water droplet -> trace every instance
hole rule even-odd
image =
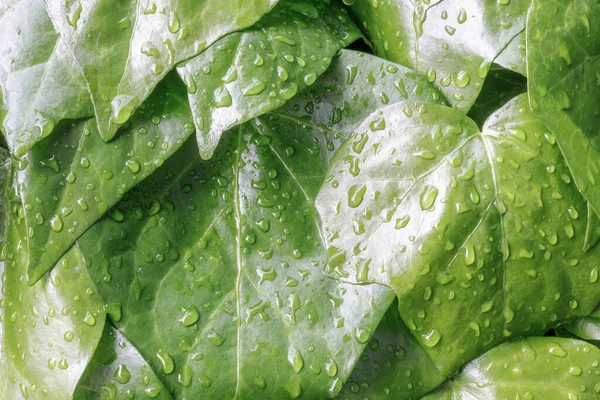
[[[358,207],[363,202],[364,196],[366,192],[366,185],[362,184],[363,185],[354,185],[349,189],[348,194],[348,205],[353,208]]]
[[[180,321],[182,325],[187,327],[192,325],[198,321],[200,316],[196,307],[192,305],[192,306],[188,307],[182,306],[181,309],[182,313],[183,311],[183,316],[178,320]]]
[[[165,349],[161,349],[155,354],[158,359],[160,363],[162,371],[166,374],[171,374],[174,370],[174,363],[172,358]]]
[[[73,339],[75,335],[74,334],[72,331],[66,331],[64,335],[64,340],[67,342],[71,342]]]
[[[258,79],[254,78],[252,82],[245,89],[244,87],[243,94],[246,96],[250,96],[257,95],[263,92],[266,88],[266,84],[262,81]]]
[[[554,356],[561,358],[563,358],[567,356],[567,352],[557,343],[552,343],[549,347],[549,353]]]
[[[470,75],[468,72],[464,71],[459,71],[454,80],[457,87],[462,88],[466,87],[469,83],[471,79]]]
[[[89,326],[94,326],[96,323],[95,317],[88,311],[86,311],[86,313],[83,322]]]
[[[168,27],[168,28],[171,33],[176,33],[179,31],[180,27],[180,21],[176,12],[170,12],[169,16]]]
[[[137,161],[133,160],[127,160],[126,163],[127,168],[133,173],[138,173],[140,170],[140,165]]]
[[[432,186],[426,185],[420,195],[420,206],[423,211],[429,210],[434,204],[439,192],[437,188]]]
[[[77,27],[77,24],[80,18],[82,11],[82,7],[81,3],[78,1],[74,3],[73,3],[67,13],[67,20],[68,24],[74,28],[76,31]]]
[[[215,105],[217,108],[228,107],[232,105],[232,98],[230,93],[226,87],[219,87],[214,91],[213,96],[214,101]]]
[[[56,215],[54,216],[53,216],[50,222],[51,229],[55,232],[61,232],[63,228],[63,222],[60,216]]]
[[[139,102],[139,96],[120,95],[116,95],[111,102],[112,111],[111,122],[118,125],[124,124],[131,116],[135,110]]]
[[[296,374],[300,372],[302,369],[304,365],[304,360],[300,352],[295,348],[291,346],[290,346],[288,350],[288,354],[287,358],[290,363],[292,366],[293,370]]]
[[[422,337],[424,344],[428,347],[433,347],[437,345],[440,341],[442,337],[441,333],[439,333],[436,329],[432,329],[431,331],[427,333],[422,335]]]
[[[121,364],[117,367],[117,368],[113,376],[116,381],[122,384],[125,384],[129,382],[131,377],[131,374],[125,365]]]

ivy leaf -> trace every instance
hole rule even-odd
[[[321,243],[317,216],[312,206],[312,196],[288,161],[292,157],[303,159],[302,165],[320,160],[299,147],[293,156],[283,152],[290,144],[284,134],[272,139],[267,122],[254,121],[229,132],[210,161],[201,161],[194,142],[146,181],[118,206],[124,216],[123,223],[106,218],[94,226],[79,242],[91,264],[90,272],[116,323],[154,368],[178,398],[227,398],[294,397],[320,398],[336,395],[393,298],[393,293],[380,285],[357,286],[337,282],[321,273],[327,257]],[[275,140],[284,142],[276,147],[269,142]],[[148,326],[152,326],[155,334],[148,336]]]
[[[511,337],[543,333],[568,318],[588,315],[599,301],[597,256],[598,246],[583,252],[587,220],[587,205],[575,186],[553,137],[528,108],[527,97],[523,94],[511,101],[489,118],[482,130],[461,112],[441,106],[414,102],[401,107],[393,105],[367,118],[354,134],[336,153],[330,166],[328,179],[316,199],[328,245],[330,273],[347,281],[389,284],[398,294],[401,317],[443,374],[449,376],[465,363]]]
[[[222,133],[226,130],[277,108],[315,81],[326,70],[335,54],[359,37],[360,32],[347,15],[345,9],[338,5],[319,2],[295,1],[283,1],[255,25],[243,31],[227,35],[198,56],[178,67],[178,72],[187,84],[190,102],[197,131],[198,146],[202,157],[208,159],[212,155]]]
[[[111,398],[115,399],[129,397],[138,393],[144,393],[147,397],[162,400],[172,399],[172,397],[134,346],[117,330],[106,323],[104,331],[93,358],[78,384],[77,388],[73,397],[78,400]]]
[[[284,106],[228,132],[211,161],[201,161],[195,143],[191,141],[116,208],[123,217],[123,223],[107,218],[95,225],[80,239],[93,279],[108,305],[113,320],[155,369],[171,391],[192,397],[262,397],[304,396],[313,399],[337,394],[394,296],[383,286],[343,284],[322,275],[326,258],[313,201],[325,175],[330,156],[356,123],[386,102],[440,98],[431,85],[404,67],[367,55],[345,50],[333,63],[332,68],[312,86]],[[158,332],[150,338],[146,328],[150,322]],[[376,87],[362,85],[376,80],[382,85]],[[191,384],[177,377],[192,375]],[[315,90],[328,96],[314,96]],[[331,127],[345,127],[337,133]]]
[[[110,0],[45,0],[51,17],[57,30],[71,51],[86,81],[93,102],[100,135],[106,140],[113,138],[119,127],[125,123],[165,76],[175,65],[200,53],[219,38],[229,33],[252,25],[274,6],[278,0],[260,0],[238,1],[228,6],[225,13],[221,0],[180,0],[172,1],[162,0],[150,1],[132,0],[117,2]]]
[[[28,287],[26,279],[27,254],[21,238],[26,225],[21,218],[23,208],[16,201],[11,204],[9,219],[1,221],[9,225],[7,232],[7,244],[0,262],[0,355],[0,385],[4,393],[11,393],[13,398],[26,398],[38,395],[51,395],[60,398],[72,398],[75,387],[92,356],[100,339],[106,315],[100,298],[83,264],[83,260],[77,246],[72,247],[57,264],[56,268],[33,287]]]
[[[529,337],[497,346],[467,365],[460,374],[434,392],[424,397],[423,400],[490,399],[519,398],[523,396],[527,398],[595,398],[600,391],[600,381],[596,372],[600,357],[600,348],[579,340],[550,337]]]
[[[23,0],[12,4],[0,17],[0,35],[3,39],[0,43],[0,99],[0,119],[9,147],[14,154],[23,155],[36,143],[49,135],[59,121],[67,119],[77,119],[93,115],[93,109],[84,80],[68,49],[55,31],[42,0]]]
[[[430,81],[434,83],[452,105],[459,110],[467,112],[473,104],[482,86],[492,62],[503,50],[525,27],[525,17],[529,2],[525,1],[499,2],[472,0],[418,1],[398,0],[383,2],[359,1],[353,3],[351,9],[367,33],[377,55],[407,66],[427,76]]]
[[[567,2],[535,0],[528,15],[527,32],[528,70],[530,104],[534,111],[555,136],[568,164],[576,184],[596,212],[600,212],[600,164],[600,136],[598,130],[600,119],[598,108],[600,97],[600,90],[597,83],[599,78],[600,37],[594,29],[600,22],[600,4],[594,1],[582,0]]]
[[[25,218],[29,257],[27,270],[30,284],[34,283],[44,275],[72,245],[79,236],[121,199],[127,191],[153,172],[184,143],[194,131],[184,86],[173,76],[162,83],[119,138],[107,145],[97,134],[95,121],[91,119],[64,124],[21,159],[16,165],[18,181]]]
[[[417,399],[439,386],[445,379],[438,370],[401,319],[398,313],[398,305],[396,300],[388,310],[350,376],[343,392],[341,398],[352,400],[363,400],[367,398],[373,400],[393,398],[397,400],[404,399]]]

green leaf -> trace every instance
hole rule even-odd
[[[210,161],[200,161],[194,142],[146,181],[118,206],[124,217],[123,223],[105,218],[78,241],[91,265],[90,272],[117,325],[141,352],[177,397],[194,398],[279,398],[294,397],[319,398],[336,395],[393,298],[393,293],[380,285],[357,286],[337,282],[321,273],[327,257],[321,243],[317,216],[312,206],[312,193],[299,182],[309,177],[297,175],[304,172],[293,167],[292,160],[307,165],[321,160],[298,147],[295,154],[285,153],[300,131],[271,136],[272,124],[256,120],[229,132]],[[148,335],[149,325],[155,334]]]
[[[383,399],[417,399],[440,385],[446,379],[439,372],[401,319],[398,313],[396,300],[389,309],[377,329],[349,379],[340,398],[361,400],[368,399],[374,400]]]
[[[49,135],[59,121],[67,119],[76,119],[93,115],[93,109],[84,80],[69,51],[54,29],[51,21],[46,12],[43,0],[23,0],[12,4],[0,17],[0,35],[3,39],[0,43],[0,99],[0,121],[10,149],[17,155],[22,155],[36,143]]]
[[[595,399],[600,391],[600,380],[597,374],[597,366],[600,361],[600,350],[595,346],[579,340],[550,337],[529,337],[497,346],[467,365],[460,374],[434,392],[422,398],[425,400],[497,399],[520,398],[564,398]]]
[[[330,258],[328,269],[334,276],[359,283],[376,282],[392,286],[399,297],[400,315],[443,374],[449,376],[461,366],[495,345],[511,337],[543,333],[567,318],[587,315],[599,302],[597,246],[584,254],[583,248],[587,223],[587,206],[574,184],[554,138],[528,108],[526,95],[520,95],[489,118],[482,131],[461,112],[441,106],[416,102],[405,104],[403,108],[393,105],[366,119],[332,159],[327,180],[317,198]]]
[[[520,74],[523,76],[527,77],[526,62],[526,32],[523,31],[514,37],[506,47],[494,60],[495,63],[504,67],[505,68]]]
[[[27,228],[29,258],[28,277],[31,285],[50,270],[81,234],[120,200],[127,191],[153,172],[170,156],[174,153],[193,132],[192,118],[187,104],[186,91],[175,75],[164,81],[132,120],[127,129],[114,141],[107,144],[97,134],[95,121],[91,119],[64,124],[32,150],[17,163],[17,180],[19,184]]]
[[[525,27],[525,17],[529,2],[525,1],[493,1],[465,0],[425,1],[393,0],[385,2],[357,1],[350,8],[367,33],[377,55],[410,67],[427,76],[429,80],[435,84],[454,107],[462,111],[468,111],[474,102],[482,86],[492,62],[502,51]]]
[[[109,399],[132,398],[143,393],[146,397],[163,400],[172,399],[169,393],[137,350],[120,332],[108,324],[106,324],[103,334],[92,360],[78,384],[73,398],[80,400],[95,399]]]
[[[22,205],[11,203],[10,222],[7,235],[8,241],[5,251],[5,262],[0,261],[0,313],[0,386],[5,394],[11,394],[10,398],[19,399],[48,397],[66,399],[71,398],[76,385],[90,360],[100,339],[106,317],[103,304],[84,266],[84,262],[77,246],[72,247],[57,264],[56,268],[32,287],[28,287],[26,277],[27,255],[24,243],[19,238],[26,227],[22,217]]]
[[[555,136],[567,162],[577,186],[596,211],[600,212],[600,163],[600,137],[598,129],[600,118],[597,107],[600,101],[599,76],[600,36],[594,28],[600,24],[600,3],[588,0],[578,0],[569,2],[535,0],[528,16],[527,31],[528,71],[530,104],[534,111]]]
[[[600,219],[589,202],[588,203],[588,221],[584,245],[584,250],[586,252],[596,245],[600,239]]]
[[[208,160],[214,151],[223,132],[233,127],[277,108],[308,86],[312,85],[327,68],[338,51],[360,37],[360,33],[341,6],[319,2],[315,6],[313,1],[284,1],[251,28],[225,36],[200,55],[178,67],[179,74],[187,84],[190,102],[197,131],[198,146],[202,157]]]
[[[314,85],[307,88],[273,113],[298,123],[304,122],[307,126],[322,130],[329,138],[344,139],[352,133],[356,126],[362,123],[365,118],[378,110],[390,105],[410,101],[420,101],[438,104],[446,104],[440,94],[426,78],[403,66],[365,53],[347,50],[343,50],[341,56],[334,59],[330,68]],[[326,149],[333,150],[332,144],[327,144]]]
[[[294,397],[319,398],[337,394],[392,299],[389,289],[378,286],[353,286],[324,277],[321,271],[327,259],[312,202],[324,178],[331,153],[358,122],[385,103],[398,102],[408,99],[440,99],[432,86],[406,68],[371,56],[345,50],[327,74],[283,107],[228,132],[211,161],[200,161],[195,143],[191,141],[117,207],[122,223],[107,218],[90,229],[80,240],[96,284],[108,304],[113,320],[157,371],[169,389],[191,397],[233,397],[237,391],[241,397]],[[155,327],[156,335],[148,335],[148,325]]]
[[[130,0],[126,1],[102,0],[46,0],[50,15],[58,32],[72,52],[77,64],[82,71],[92,97],[100,135],[108,141],[150,94],[159,81],[178,63],[197,55],[219,38],[229,33],[252,25],[274,6],[278,0],[249,0],[232,3],[226,10],[220,0],[178,0],[174,1],[160,0],[152,1]]]

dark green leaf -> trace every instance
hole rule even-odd
[[[491,115],[511,99],[527,91],[527,81],[525,77],[515,72],[502,68],[496,68],[492,67],[486,79],[476,102],[469,111],[468,116],[476,122],[481,128],[490,115]]]
[[[22,206],[16,203],[11,203],[10,222],[7,235],[8,241],[4,255],[6,262],[0,261],[0,281],[2,286],[0,294],[0,386],[2,393],[12,399],[40,398],[47,397],[66,399],[71,398],[76,385],[90,360],[100,339],[106,317],[102,300],[95,290],[77,246],[68,251],[53,270],[33,287],[28,286],[26,276],[27,257],[26,246],[19,238],[25,229]]]
[[[515,399],[535,399],[539,398],[556,399],[597,399],[600,392],[600,379],[597,372],[600,361],[600,350],[595,346],[579,340],[550,337],[529,337],[497,346],[466,366],[460,374],[422,400]]]
[[[330,154],[355,124],[381,106],[381,102],[400,102],[406,98],[430,100],[437,94],[429,85],[404,67],[353,52],[345,52],[334,61],[331,71],[278,112],[267,114],[227,133],[211,161],[200,161],[195,144],[190,143],[116,207],[124,217],[122,224],[108,218],[92,228],[80,241],[91,264],[90,272],[113,313],[113,319],[160,374],[169,388],[182,395],[227,398],[238,394],[243,397],[292,397],[321,398],[338,392],[391,300],[389,289],[377,286],[353,286],[324,277],[322,270],[326,260],[313,200],[325,174]],[[157,328],[157,335],[147,335],[148,323]],[[363,83],[377,80],[382,85],[363,87]],[[314,90],[327,95],[315,97]]]
[[[149,398],[155,398],[161,400],[173,399],[150,367],[130,342],[117,330],[108,324],[106,324],[103,334],[93,358],[78,385],[73,398],[78,400],[99,399],[109,399],[134,398],[142,394]]]
[[[468,111],[474,102],[482,86],[492,62],[498,55],[525,26],[525,17],[529,2],[525,1],[436,0],[431,1],[390,0],[385,2],[369,1],[355,1],[350,8],[367,32],[377,55],[410,67],[427,76],[440,90],[454,107],[462,111]]]
[[[535,0],[528,16],[527,38],[529,90],[530,102],[533,109],[555,136],[573,175],[576,184],[596,212],[600,212],[600,130],[600,114],[597,107],[600,102],[600,89],[598,85],[600,66],[600,33],[595,29],[600,23],[600,2],[588,0],[563,1],[543,0]]]
[[[84,80],[64,42],[60,40],[46,12],[43,0],[24,0],[15,2],[0,17],[0,92],[0,122],[10,148],[15,154],[22,155],[36,143],[49,135],[60,120],[87,117],[93,114],[93,109]]]
[[[440,385],[446,379],[439,372],[399,316],[396,302],[394,302],[378,327],[345,386],[341,398],[351,400],[406,399],[417,399]]]
[[[50,269],[83,232],[105,213],[132,187],[149,175],[177,150],[194,131],[184,87],[175,75],[161,83],[153,95],[132,120],[126,131],[111,143],[104,143],[97,133],[94,119],[65,124],[29,152],[17,165],[17,173],[27,228],[29,255],[28,279],[33,284]]]
[[[489,118],[482,131],[461,112],[445,107],[417,102],[391,106],[366,119],[332,159],[328,179],[317,198],[330,258],[328,269],[335,276],[355,282],[377,282],[392,286],[399,297],[400,315],[443,374],[447,375],[493,346],[514,336],[542,333],[568,318],[587,315],[600,300],[598,276],[598,246],[585,253],[583,249],[587,222],[587,206],[574,184],[554,138],[528,108],[526,95],[520,95]]]
[[[158,0],[154,1],[130,0],[125,1],[103,0],[45,0],[56,28],[67,45],[71,50],[78,65],[82,71],[92,97],[100,135],[107,140],[112,138],[118,129],[146,99],[160,80],[179,63],[200,53],[219,38],[229,33],[252,25],[274,6],[278,0],[247,0],[234,2],[226,7],[221,0]]]
[[[228,133],[210,161],[200,161],[194,143],[144,182],[120,207],[125,219],[121,223],[106,218],[79,240],[91,265],[90,271],[117,324],[178,396],[188,398],[283,398],[290,397],[323,398],[338,392],[394,295],[387,289],[377,285],[356,286],[337,282],[321,273],[326,260],[311,194],[300,182],[310,177],[299,175],[290,162],[316,163],[320,159],[297,147],[295,155],[284,153],[298,133],[273,139],[267,122],[255,121]],[[152,326],[155,334],[148,336],[148,326]]]
[[[197,131],[198,146],[202,157],[208,159],[212,155],[222,133],[228,129],[279,107],[307,86],[312,85],[327,68],[336,53],[359,37],[360,33],[341,6],[319,2],[314,6],[311,0],[287,0],[282,2],[271,12],[251,28],[225,36],[200,55],[179,67],[178,72],[187,84],[190,102]]]

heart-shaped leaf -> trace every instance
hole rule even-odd
[[[211,161],[200,161],[195,143],[191,142],[117,206],[118,220],[105,218],[79,240],[90,263],[90,271],[118,326],[157,370],[169,389],[181,395],[215,397],[298,397],[319,398],[337,394],[394,296],[383,286],[358,286],[334,281],[321,273],[326,260],[313,200],[323,180],[331,154],[358,121],[381,106],[381,102],[401,102],[407,98],[428,100],[440,96],[426,81],[405,68],[374,57],[345,51],[319,81],[284,107],[249,122],[227,133]],[[328,87],[327,97],[313,95],[317,87]],[[146,330],[150,322],[158,334],[149,338]],[[382,85],[365,89],[362,84],[376,80]]]
[[[321,273],[327,258],[321,243],[317,216],[312,206],[312,194],[299,182],[305,178],[288,163],[289,158],[304,159],[301,165],[318,158],[297,147],[296,154],[284,152],[293,142],[280,137],[281,145],[271,145],[270,128],[254,121],[228,133],[210,161],[200,161],[194,142],[131,193],[130,197],[118,206],[124,222],[108,218],[94,226],[79,241],[90,264],[90,272],[117,325],[157,370],[169,389],[184,398],[226,398],[295,397],[320,398],[336,395],[393,298],[393,293],[379,285],[356,286],[337,282]],[[148,336],[148,326],[153,327],[154,335]]]
[[[335,276],[354,282],[377,282],[392,286],[399,297],[400,315],[443,374],[449,376],[461,366],[495,345],[511,337],[541,333],[571,317],[588,315],[599,302],[597,246],[584,253],[587,219],[587,204],[575,186],[553,136],[530,110],[525,93],[511,101],[489,118],[482,131],[461,112],[441,106],[414,102],[401,107],[393,105],[367,118],[331,160],[329,176],[317,198],[330,258],[328,269]]]

